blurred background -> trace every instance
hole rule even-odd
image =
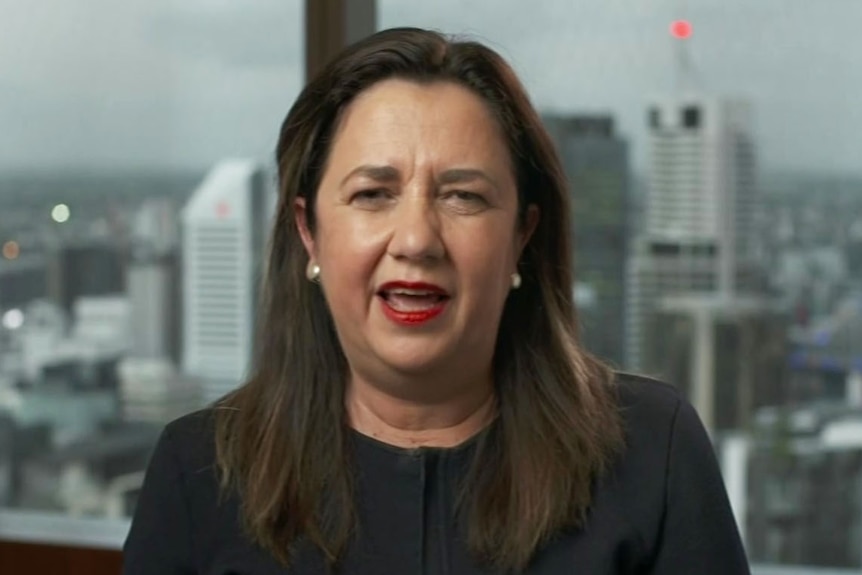
[[[862,128],[861,2],[857,0],[542,0],[438,0],[432,3],[403,0],[34,0],[0,0],[0,425],[0,539],[119,549],[154,442],[165,422],[202,406],[239,384],[248,366],[264,246],[275,201],[273,151],[281,121],[307,78],[335,48],[379,29],[410,24],[476,38],[500,52],[518,71],[557,146],[572,188],[577,303],[585,346],[620,369],[657,376],[683,388],[710,431],[750,559],[759,573],[862,573]]]

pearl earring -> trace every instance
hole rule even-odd
[[[308,266],[307,273],[307,278],[311,281],[315,282],[319,282],[320,271],[321,272],[320,268],[317,264],[313,264]]]
[[[511,281],[512,289],[517,289],[521,286],[522,280],[521,275],[516,272],[511,275]]]

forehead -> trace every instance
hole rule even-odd
[[[407,80],[393,79],[379,82],[359,94],[345,109],[335,131],[331,156],[361,160],[358,156],[403,154],[408,153],[431,160],[494,161],[502,161],[508,164],[508,150],[502,128],[489,108],[482,99],[467,88],[451,82],[441,81],[422,83]]]

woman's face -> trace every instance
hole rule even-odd
[[[297,220],[309,257],[321,268],[320,281],[353,375],[372,380],[437,373],[470,376],[489,372],[500,318],[520,253],[537,221],[537,210],[531,206],[524,230],[517,225],[517,187],[512,162],[500,127],[478,96],[453,83],[420,84],[402,80],[385,80],[362,92],[345,110],[335,135],[316,199],[316,229],[313,237],[306,226],[303,200],[297,200]]]

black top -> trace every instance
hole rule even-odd
[[[538,575],[569,574],[735,575],[748,573],[748,567],[713,450],[697,414],[675,388],[642,377],[619,376],[620,405],[626,431],[627,447],[609,474],[598,482],[585,528],[561,535],[540,551],[525,573]],[[272,557],[244,537],[239,526],[237,496],[217,504],[218,488],[214,467],[212,412],[204,411],[181,418],[167,426],[152,457],[124,552],[124,575],[277,575],[321,575],[326,572],[321,555],[309,546],[300,551],[290,569],[284,569]],[[488,573],[472,563],[453,515],[455,485],[475,449],[476,438],[454,448],[399,449],[354,432],[353,437],[357,463],[359,534],[345,557],[342,574],[461,575]]]

